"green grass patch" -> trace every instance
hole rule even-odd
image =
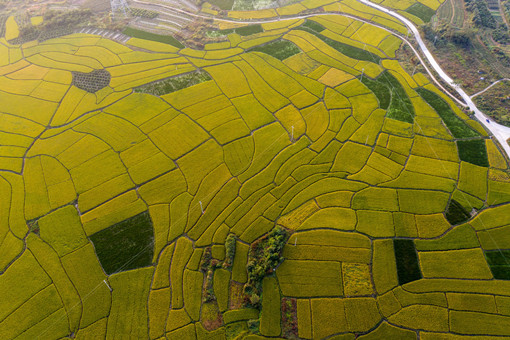
[[[365,85],[375,94],[379,101],[379,107],[385,110],[388,109],[389,105],[391,101],[391,92],[387,85],[380,81],[371,79],[368,77],[363,77],[361,80],[364,85]]]
[[[142,39],[154,41],[171,45],[178,48],[184,48],[184,46],[176,39],[172,36],[156,34],[140,30],[130,27],[126,27],[122,33],[129,36]]]
[[[234,2],[234,0],[210,0],[209,2],[213,5],[214,5],[223,10],[231,10],[233,6]]]
[[[470,219],[470,217],[471,217],[469,213],[461,204],[456,201],[452,199],[450,202],[445,214],[446,218],[451,225],[454,225],[462,223]]]
[[[108,275],[114,273],[147,266],[151,265],[153,254],[153,245],[154,235],[152,223],[148,212],[144,212],[123,221],[113,225],[90,236],[90,238],[94,246],[96,253],[103,268]]]
[[[134,92],[142,93],[146,93],[154,95],[159,96],[170,93],[195,85],[212,79],[209,74],[203,71],[198,71],[177,76],[150,83],[136,88],[134,88]]]
[[[360,80],[377,96],[380,108],[387,110],[387,117],[404,122],[413,123],[415,112],[412,104],[400,82],[387,70],[374,80],[373,80],[365,76]]]
[[[488,167],[489,165],[486,147],[485,141],[482,139],[477,139],[473,140],[457,141],[458,152],[461,160],[472,164],[477,165],[484,167]]]
[[[326,29],[325,28],[324,26],[314,21],[310,20],[306,20],[302,27],[305,27],[310,29],[318,33],[319,33]]]
[[[510,280],[510,250],[498,250],[494,251],[486,251],[485,256],[489,265],[491,271],[495,279]]]
[[[234,29],[235,33],[236,33],[242,36],[248,36],[254,34],[263,32],[263,29],[260,23],[255,25],[250,25],[241,27]]]
[[[444,122],[452,134],[456,138],[463,138],[476,137],[480,134],[474,130],[455,114],[448,103],[435,93],[423,88],[420,88],[416,90],[420,96],[437,112]]]
[[[251,51],[263,52],[276,58],[280,60],[284,60],[288,58],[301,52],[301,50],[293,43],[289,41],[285,40],[277,40],[261,46],[258,46],[250,50]]]
[[[434,10],[426,6],[421,3],[418,2],[412,5],[407,9],[405,11],[421,19],[425,22],[429,22],[433,16],[434,16],[435,12]]]
[[[418,258],[414,242],[413,240],[403,239],[394,239],[393,241],[396,261],[397,267],[397,272],[400,285],[417,280],[421,279],[422,277],[418,261]]]
[[[324,30],[323,26],[317,23],[312,24],[311,25],[312,21],[308,21],[303,25],[295,29],[306,31],[316,36],[327,44],[341,53],[351,58],[359,60],[367,61],[379,64],[381,58],[378,56],[368,51],[331,39],[320,34],[320,31]]]
[[[228,29],[207,31],[206,34],[207,37],[223,37],[233,33],[236,33],[242,36],[248,36],[253,34],[260,33],[264,31],[261,25],[262,24],[256,24],[254,25],[243,26],[241,27]]]

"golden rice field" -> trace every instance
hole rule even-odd
[[[311,339],[499,339],[510,336],[510,179],[508,161],[480,124],[463,113],[422,74],[408,75],[394,57],[402,41],[381,28],[335,14],[263,25],[263,32],[245,36],[230,32],[226,41],[199,51],[133,38],[124,45],[95,35],[77,34],[15,46],[0,37],[0,339],[253,339],[276,338]],[[399,30],[403,26],[352,1],[320,1],[320,6],[365,13],[366,18]],[[146,87],[198,72],[207,76],[196,84],[154,95]],[[311,6],[315,1],[307,0],[277,10],[289,14]],[[257,12],[258,18],[268,15],[268,10]],[[230,12],[231,18],[249,14]],[[433,1],[422,2],[435,10]]]

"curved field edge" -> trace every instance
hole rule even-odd
[[[1,43],[11,51],[23,48],[27,62],[9,51],[9,63],[2,67],[3,137],[1,189],[4,210],[0,286],[8,295],[1,301],[0,330],[3,337],[121,337],[135,334],[139,337],[195,338],[250,336],[321,338],[337,334],[346,336],[432,338],[439,333],[491,336],[508,336],[508,308],[507,253],[507,225],[509,193],[507,162],[492,141],[480,133],[475,140],[486,152],[486,164],[463,159],[459,145],[472,140],[456,139],[447,122],[418,94],[420,88],[436,91],[421,75],[411,77],[390,57],[377,64],[350,58],[309,32],[288,29],[273,36],[291,41],[301,51],[281,61],[264,53],[238,50],[200,51],[162,51],[162,46],[141,40],[133,43],[158,52],[136,51],[94,35],[69,35],[40,45],[18,47]],[[137,253],[126,260],[139,268],[124,266],[105,274],[103,261],[90,237],[143,213],[150,217],[152,258],[136,265]],[[384,82],[392,95],[412,105],[415,114],[411,121],[392,119],[381,105],[380,96],[362,81],[365,76],[376,82],[385,69],[402,88]],[[194,85],[157,96],[130,90],[175,75],[187,74],[199,68],[211,76]],[[91,94],[72,85],[71,71],[84,72],[94,69],[106,69],[112,76],[109,86]],[[341,35],[354,23],[320,22],[331,38],[345,42]],[[477,131],[481,128],[449,103],[453,114]],[[415,252],[415,265],[402,264],[402,252]],[[447,218],[452,201],[464,219]],[[122,240],[109,233],[110,243],[122,245]],[[405,251],[394,246],[405,238]],[[353,32],[370,29],[354,24]]]

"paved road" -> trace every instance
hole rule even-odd
[[[151,3],[141,0],[130,0],[133,2],[147,6],[163,8],[165,10],[169,10],[189,16],[197,18],[208,19],[213,19],[218,22],[222,22],[248,24],[259,24],[282,21],[283,20],[302,19],[306,19],[311,17],[333,15],[339,15],[359,21],[367,23],[385,30],[398,37],[408,45],[419,59],[424,68],[431,78],[442,91],[446,93],[461,106],[468,106],[456,97],[449,93],[447,89],[436,79],[434,75],[429,69],[418,52],[408,40],[404,37],[383,26],[377,24],[349,14],[334,12],[325,12],[302,15],[296,15],[287,17],[274,17],[258,20],[241,20],[225,18],[219,18],[199,13],[194,13],[174,7],[173,5],[169,5],[158,3]]]
[[[425,44],[416,26],[409,20],[403,16],[389,9],[366,0],[357,0],[357,1],[381,11],[396,18],[406,25],[417,41],[422,52],[430,64],[441,78],[453,88],[463,99],[465,103],[450,95],[455,100],[461,105],[467,106],[475,113],[475,117],[491,132],[501,145],[509,158],[510,156],[510,146],[507,142],[510,137],[510,128],[496,123],[480,111],[473,102],[468,94],[450,77],[444,72],[431,53]],[[238,20],[218,18],[213,19],[217,21],[243,23],[261,23],[274,22],[282,20],[297,19],[304,19],[314,16],[318,14],[310,14],[306,15],[299,15],[282,18],[278,17],[264,20],[248,20],[244,21]],[[141,0],[131,0],[136,3],[156,6],[172,10],[176,12],[199,18],[206,18],[210,19],[213,17],[204,15],[198,13],[194,13],[171,6],[158,3],[152,3]],[[340,15],[360,20],[360,19],[347,14],[333,13],[321,13],[321,15]],[[397,35],[409,44],[418,58],[422,61],[421,57],[414,47],[405,39],[401,36]],[[424,63],[422,62],[428,73],[435,79]],[[440,88],[449,94],[440,84],[436,81]],[[371,23],[371,24],[382,28],[389,31],[387,28]]]
[[[509,157],[510,157],[510,145],[506,142],[510,137],[510,128],[502,125],[498,124],[485,115],[479,110],[471,99],[469,95],[444,72],[431,53],[428,49],[421,37],[419,32],[415,25],[409,20],[401,15],[380,5],[373,3],[368,0],[356,0],[358,1],[388,14],[398,19],[408,27],[415,37],[421,50],[431,65],[441,78],[455,89],[463,99],[469,108],[475,113],[475,117],[490,131],[499,142]]]

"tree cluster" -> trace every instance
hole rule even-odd
[[[40,26],[35,27],[30,24],[25,25],[20,28],[19,42],[34,40],[47,35],[51,36],[50,32],[55,31],[62,31],[71,30],[86,25],[87,21],[92,15],[91,9],[78,9],[80,10],[64,11],[46,11],[43,17],[43,22]]]
[[[467,48],[471,45],[471,41],[475,35],[477,31],[472,28],[466,27],[458,29],[449,25],[442,25],[434,29],[430,23],[428,23],[424,25],[423,24],[422,28],[425,38],[433,42],[437,46],[445,46],[449,41],[461,47]]]
[[[485,0],[465,0],[466,6],[468,10],[474,14],[473,21],[476,25],[494,29],[497,27],[497,23],[495,19],[489,10],[488,6]]]
[[[272,274],[275,269],[283,260],[281,255],[283,248],[289,237],[288,231],[284,228],[280,226],[276,226],[268,235],[256,241],[251,245],[247,267],[248,275],[248,281],[245,285],[244,290],[245,294],[250,298],[250,304],[257,305],[261,291],[262,280],[267,275]]]

